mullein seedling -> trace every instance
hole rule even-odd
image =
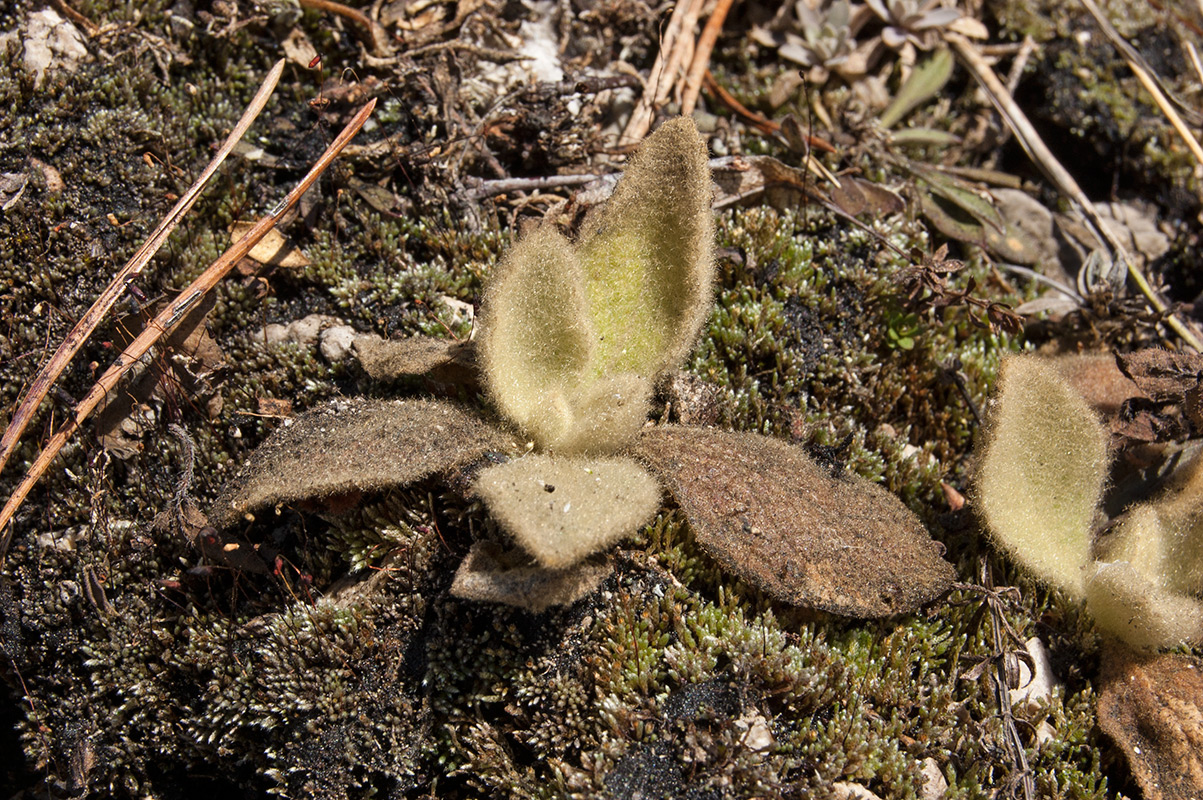
[[[478,353],[489,393],[501,413],[518,424],[541,449],[559,453],[610,453],[631,442],[645,422],[654,379],[679,364],[692,348],[711,307],[714,266],[710,175],[705,147],[691,121],[683,117],[666,123],[639,149],[607,204],[586,219],[579,241],[572,243],[547,222],[516,245],[502,263],[489,288],[482,313]]]
[[[527,447],[469,411],[445,402],[401,401],[351,404],[349,433],[337,430],[338,405],[316,411],[277,432],[261,449],[265,456],[226,486],[211,516],[220,527],[265,507],[325,498],[327,504],[386,487],[391,460],[400,486],[449,470],[470,477],[469,490],[517,547],[508,551],[491,541],[477,541],[457,571],[451,592],[465,599],[507,603],[537,611],[574,601],[595,588],[611,569],[598,554],[652,519],[661,506],[662,486],[674,496],[701,546],[725,567],[778,601],[853,616],[883,616],[912,610],[949,589],[954,572],[917,519],[899,500],[868,481],[823,470],[799,449],[760,436],[667,425],[645,430],[653,385],[679,365],[692,348],[713,304],[714,252],[710,173],[705,146],[690,119],[667,122],[642,145],[606,205],[587,216],[579,239],[571,241],[546,222],[512,247],[488,286],[480,321],[478,355],[481,383],[498,412],[522,433]],[[375,376],[395,376],[428,362],[434,346],[366,337],[355,345],[366,369]],[[380,443],[371,432],[371,416],[379,416]],[[352,476],[362,469],[362,486]]]
[[[978,496],[986,522],[997,542],[1035,575],[1075,599],[1083,600],[1100,628],[1137,647],[1162,647],[1203,642],[1203,480],[1203,462],[1196,456],[1157,497],[1134,506],[1114,521],[1106,534],[1093,541],[1109,469],[1108,433],[1086,403],[1051,364],[1032,355],[1009,358],[1002,367],[999,393],[979,469]]]

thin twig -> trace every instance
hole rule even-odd
[[[386,57],[392,53],[387,34],[381,26],[359,10],[330,0],[299,0],[300,6],[333,14],[344,18],[359,26],[365,33],[373,55],[379,57]]]
[[[1203,63],[1200,62],[1200,58],[1196,47],[1192,42],[1186,41],[1185,45],[1192,64],[1195,70],[1201,84],[1203,84]]]
[[[297,202],[327,168],[368,119],[377,102],[374,98],[361,109],[286,197],[169,304],[121,354],[77,405],[73,415],[55,433],[0,513],[0,560],[6,553],[12,538],[13,526],[8,523],[67,441],[108,393],[114,389],[124,374],[141,359],[160,338],[173,330],[189,309],[201,300],[278,222]]]
[[[725,105],[738,116],[761,132],[770,135],[775,135],[779,133],[781,128],[780,124],[748,109],[716,81],[708,69],[703,76],[704,85],[708,91],[714,94],[715,98]]]
[[[719,0],[696,43],[692,61],[686,75],[683,92],[681,114],[688,117],[693,113],[704,76],[707,70],[713,48],[734,0]]]
[[[978,81],[1033,162],[1040,168],[1059,191],[1068,198],[1080,220],[1101,243],[1106,242],[1113,250],[1114,254],[1126,264],[1129,276],[1153,308],[1162,315],[1167,325],[1192,349],[1203,352],[1203,340],[1174,314],[1170,313],[1168,304],[1156,294],[1121,241],[1103,221],[1102,217],[1075,180],[1053,155],[988,63],[977,52],[967,38],[953,32],[944,32],[944,37],[962,62]]]
[[[83,31],[88,38],[95,38],[100,31],[100,27],[95,24],[88,18],[65,2],[65,0],[53,0],[52,5],[62,14],[79,27],[83,29]]]
[[[283,71],[285,60],[281,58],[271,70],[239,121],[204,171],[160,223],[158,227],[123,267],[86,313],[80,318],[55,353],[38,374],[0,439],[0,472],[4,468],[41,403],[55,382],[87,339],[158,250],[196,201],[205,185],[217,170],[234,147],[243,137],[270,97]]]
[[[466,179],[467,194],[472,197],[478,199],[516,191],[536,191],[588,184],[603,176],[592,174],[580,174],[576,175],[555,175],[542,177],[497,179],[493,180]]]
[[[1168,89],[1142,54],[1121,36],[1093,0],[1081,0],[1082,4],[1093,17],[1106,37],[1112,44],[1122,54],[1137,76],[1155,98],[1160,98],[1159,105],[1163,103],[1167,105],[1172,101],[1189,120],[1192,125],[1203,125],[1203,115],[1181,100]]]

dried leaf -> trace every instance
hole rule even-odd
[[[450,592],[453,596],[474,601],[501,603],[540,612],[552,606],[569,605],[593,592],[613,570],[609,559],[594,557],[566,569],[549,569],[531,564],[528,554],[520,550],[503,551],[495,542],[476,542],[457,570]]]
[[[7,211],[19,201],[24,192],[29,180],[29,173],[0,173],[0,210]]]
[[[905,209],[905,204],[901,197],[889,189],[856,177],[848,176],[841,178],[841,184],[831,190],[831,200],[849,215],[854,216],[865,213],[878,217],[899,213]]]
[[[355,338],[353,347],[365,371],[375,380],[394,381],[404,377],[426,375],[438,383],[474,388],[476,381],[474,348],[470,342],[462,342],[418,336],[395,340],[387,340],[375,335],[361,335]]]
[[[1135,383],[1119,370],[1115,356],[1108,352],[1090,352],[1086,353],[1063,353],[1049,361],[1097,413],[1106,416],[1115,414],[1127,399],[1142,395]]]
[[[473,487],[493,516],[524,550],[534,556],[542,567],[557,569],[572,566],[588,556],[606,548],[650,520],[660,506],[660,490],[654,479],[638,464],[628,459],[599,459],[531,454],[522,458],[489,467],[481,471]]]
[[[856,617],[878,617],[911,611],[947,590],[955,576],[952,566],[940,558],[941,546],[932,541],[920,522],[898,499],[877,485],[853,476],[833,476],[800,450],[777,440],[751,434],[666,426],[644,432],[635,452],[665,484],[687,516],[700,545],[730,571],[780,601]]]
[[[780,210],[789,210],[804,204],[817,193],[813,178],[803,171],[789,166],[770,156],[743,155],[719,158],[711,161],[712,177],[718,188],[714,201],[714,207],[719,208],[759,199]]]
[[[215,528],[228,527],[246,515],[274,505],[384,490],[390,487],[402,486],[473,461],[490,450],[509,451],[517,444],[482,419],[449,402],[408,400],[390,401],[338,400],[287,421],[254,453],[240,473],[223,488],[209,516]]]
[[[311,263],[301,250],[277,229],[273,228],[247,253],[250,258],[261,263],[282,268],[298,268],[307,266]],[[244,221],[233,222],[230,227],[231,241],[236,242],[255,226],[258,222]]]
[[[1159,405],[1145,398],[1130,398],[1122,404],[1110,427],[1112,434],[1138,442],[1167,442],[1180,438],[1184,433],[1183,427],[1176,415],[1162,412]]]
[[[1195,657],[1165,654],[1146,658],[1121,647],[1108,647],[1103,650],[1104,662],[1098,706],[1100,727],[1120,745],[1147,800],[1196,800],[1203,796],[1203,661]]]
[[[401,204],[401,199],[397,194],[382,186],[352,177],[348,179],[348,186],[374,209],[385,214],[393,214]]]
[[[1203,373],[1203,355],[1184,352],[1173,352],[1158,348],[1147,348],[1142,350],[1126,354],[1117,354],[1116,358],[1119,369],[1137,385],[1139,389],[1155,401],[1162,402],[1181,400],[1186,393],[1196,388]]]

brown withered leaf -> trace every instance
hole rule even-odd
[[[1098,707],[1100,728],[1120,745],[1147,800],[1197,800],[1203,796],[1203,660],[1188,656],[1169,654],[1143,656],[1123,647],[1104,647],[1104,661]]]
[[[400,400],[388,401],[358,399],[334,401],[283,423],[253,455],[237,476],[224,486],[209,515],[211,524],[221,530],[247,515],[278,504],[330,499],[405,485],[476,460],[488,450],[511,452],[518,446],[508,435],[471,413],[451,403],[425,400]]]
[[[1124,401],[1115,417],[1109,426],[1112,434],[1137,442],[1161,442],[1172,441],[1181,437],[1186,433],[1178,415],[1164,412],[1162,405],[1142,397],[1131,397]]]
[[[905,203],[901,197],[891,190],[866,180],[852,176],[843,176],[840,184],[830,191],[831,200],[846,213],[852,216],[868,213],[876,217],[886,216],[902,212],[905,208]]]
[[[496,602],[540,612],[552,606],[570,604],[590,594],[612,571],[612,565],[607,557],[595,556],[565,569],[549,569],[533,564],[525,552],[517,549],[505,551],[495,542],[476,542],[457,570],[450,592],[459,598],[483,602]]]
[[[1089,352],[1085,353],[1060,353],[1049,360],[1057,370],[1082,396],[1095,411],[1104,416],[1110,416],[1117,413],[1126,399],[1144,396],[1135,383],[1119,370],[1115,356],[1108,352]]]
[[[472,342],[463,342],[420,336],[392,340],[373,335],[361,335],[354,341],[354,348],[365,371],[374,379],[382,381],[395,381],[403,377],[425,376],[438,387],[462,387],[471,392],[477,387],[477,371],[475,363],[475,349]]]
[[[755,200],[765,202],[777,209],[786,210],[798,207],[819,196],[813,177],[770,156],[742,155],[712,159],[710,163],[713,179],[718,187],[714,202],[715,209]]]
[[[1122,372],[1138,385],[1140,390],[1154,400],[1161,402],[1179,400],[1198,385],[1200,376],[1203,372],[1203,355],[1183,352],[1173,352],[1158,348],[1148,348],[1132,353],[1116,355],[1117,364]]]
[[[917,518],[894,496],[873,483],[847,474],[835,477],[800,450],[776,439],[750,434],[665,426],[645,431],[633,453],[658,476],[685,513],[700,545],[727,569],[780,601],[855,617],[878,617],[911,611],[948,590],[954,577],[953,567],[941,558],[941,546],[932,540]]]

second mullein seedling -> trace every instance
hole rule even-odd
[[[1110,461],[1107,430],[1084,400],[1049,361],[1033,356],[1015,356],[1004,362],[996,405],[979,468],[978,499],[988,526],[997,542],[1014,558],[1042,580],[1084,603],[1100,628],[1137,647],[1166,647],[1203,641],[1203,459],[1198,456],[1179,471],[1156,497],[1133,505],[1096,538]]]

